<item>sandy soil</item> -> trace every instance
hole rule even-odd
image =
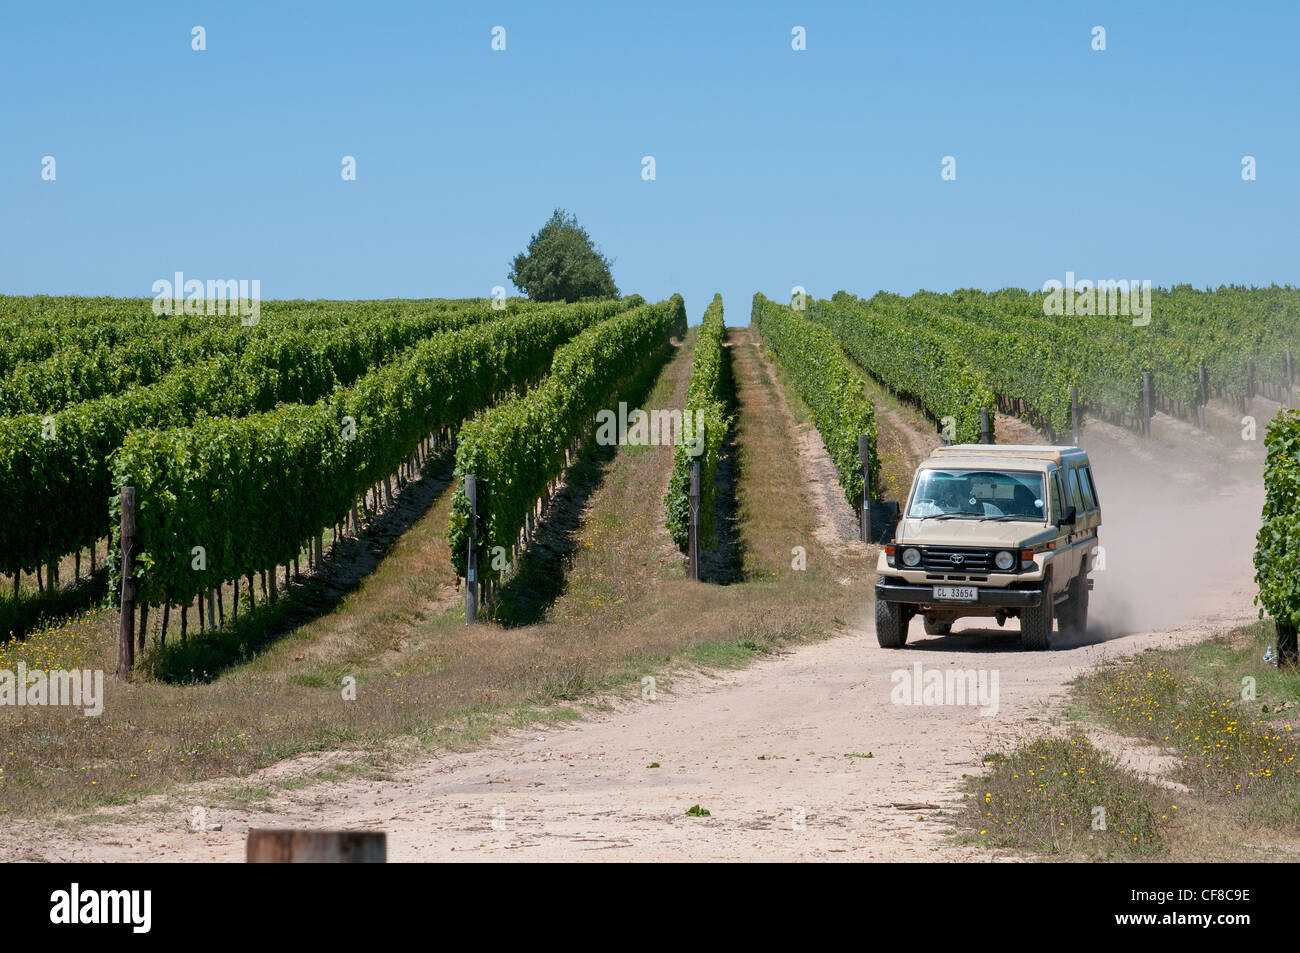
[[[508,737],[484,750],[429,759],[398,772],[393,780],[336,782],[278,794],[265,812],[208,809],[205,820],[222,826],[220,831],[191,832],[190,811],[212,801],[199,790],[167,799],[176,809],[160,814],[136,808],[105,811],[114,821],[0,835],[0,854],[7,859],[82,860],[241,860],[248,827],[352,828],[386,830],[391,860],[696,860],[711,859],[976,860],[990,857],[979,848],[948,845],[941,811],[958,805],[961,774],[978,772],[981,754],[1045,731],[1070,679],[1104,658],[1201,639],[1223,624],[1248,616],[1248,593],[1240,592],[1237,614],[1163,633],[1136,635],[1034,655],[1018,652],[1014,632],[980,629],[945,639],[913,635],[914,645],[894,653],[878,648],[869,626],[720,677],[690,676],[653,701],[623,701],[570,727]],[[911,673],[916,664],[926,670],[971,669],[998,673],[997,714],[985,714],[973,706],[908,706],[891,702],[895,672]],[[696,803],[712,812],[707,819],[685,816]]]
[[[880,650],[866,614],[845,634],[730,673],[681,675],[654,700],[618,699],[566,728],[510,735],[479,751],[413,759],[386,781],[353,780],[277,790],[263,810],[208,809],[205,820],[222,830],[190,831],[191,808],[220,803],[216,791],[259,783],[257,778],[207,785],[68,825],[36,825],[0,832],[0,858],[60,860],[241,860],[248,827],[357,828],[387,831],[390,860],[987,860],[987,851],[950,842],[942,813],[959,804],[962,774],[977,773],[983,753],[1062,727],[1054,721],[1073,677],[1104,659],[1196,641],[1255,617],[1249,553],[1259,512],[1256,462],[1249,452],[1194,442],[1143,444],[1096,424],[1088,433],[1107,521],[1102,534],[1111,549],[1109,570],[1098,574],[1094,605],[1103,620],[1084,644],[1056,644],[1049,653],[1021,653],[1013,621],[1003,630],[966,624],[949,638],[926,637],[916,622],[906,650]],[[896,704],[895,684],[924,670],[974,670],[997,675],[996,711],[970,705]],[[1160,752],[1134,749],[1129,763],[1159,773]],[[1134,633],[1129,599],[1141,603],[1146,632]],[[804,441],[800,458],[815,457],[816,442]],[[709,818],[685,815],[696,803],[710,812]],[[1106,738],[1106,747],[1124,749],[1125,738]],[[266,776],[281,777],[295,768],[282,764]],[[809,480],[825,482],[829,477],[816,466]],[[1160,568],[1174,560],[1190,574]]]

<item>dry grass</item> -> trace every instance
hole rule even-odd
[[[104,715],[89,719],[66,709],[0,708],[0,814],[29,815],[127,802],[173,786],[215,777],[236,778],[305,752],[343,750],[372,765],[415,746],[456,747],[480,742],[492,732],[544,718],[575,717],[565,702],[681,665],[736,665],[786,643],[827,635],[870,600],[866,575],[850,580],[813,538],[813,523],[775,389],[765,382],[754,348],[736,347],[739,400],[739,527],[745,554],[745,581],[727,586],[691,583],[666,532],[662,500],[671,466],[670,447],[620,452],[597,465],[597,478],[586,488],[571,552],[559,554],[562,590],[535,625],[465,627],[444,542],[450,494],[445,491],[382,555],[374,569],[327,611],[290,602],[270,611],[316,616],[263,646],[249,645],[246,661],[222,659],[219,668],[193,684],[141,679],[127,685],[107,679]],[[66,627],[7,646],[6,667],[24,658],[49,665],[114,668],[116,614],[101,609]],[[678,348],[647,398],[648,406],[681,406],[691,358],[689,345]],[[808,571],[792,571],[790,549],[799,544],[809,551]],[[356,700],[344,700],[344,678],[356,679]],[[293,599],[320,600],[323,593],[306,586]]]
[[[1261,623],[1174,650],[1151,651],[1137,658],[1106,665],[1081,677],[1075,686],[1076,705],[1072,713],[1081,728],[1097,737],[1114,731],[1127,752],[1140,745],[1157,755],[1149,782],[1096,750],[1082,733],[1069,740],[1036,740],[986,759],[987,775],[968,780],[969,800],[959,819],[964,839],[1040,853],[1067,860],[1152,859],[1177,862],[1295,860],[1300,854],[1300,748],[1294,729],[1300,693],[1300,672],[1279,670],[1261,661],[1267,645],[1276,645],[1272,623]],[[1108,831],[1092,831],[1089,814],[1096,805],[1107,808]],[[1243,699],[1244,679],[1253,679],[1254,699]]]
[[[994,754],[985,759],[988,775],[967,781],[968,794],[956,821],[969,832],[967,839],[992,847],[1002,847],[1072,859],[1109,860],[1139,859],[1160,853],[1165,843],[1162,828],[1178,809],[1168,794],[1117,766],[1115,760],[1091,745],[1085,737],[1078,735],[1069,739],[1045,738],[1025,742],[1007,754]]]
[[[1171,858],[1251,860],[1270,855],[1292,859],[1300,849],[1300,741],[1296,735],[1300,672],[1279,670],[1261,661],[1267,645],[1277,645],[1272,623],[1258,623],[1178,650],[1149,652],[1132,661],[1105,666],[1080,680],[1077,690],[1089,716],[1132,738],[1140,739],[1170,754],[1177,766],[1170,777],[1191,789],[1181,806],[1182,824],[1171,836]]]

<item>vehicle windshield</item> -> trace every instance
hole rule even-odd
[[[1034,471],[945,469],[919,470],[908,513],[908,518],[973,519],[995,519],[1013,521],[1045,522],[1046,515],[1043,474]]]

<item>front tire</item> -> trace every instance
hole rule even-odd
[[[1040,651],[1049,649],[1054,617],[1054,604],[1050,576],[1044,578],[1043,598],[1040,606],[1022,608],[1020,619],[1022,648],[1032,651]]]
[[[911,614],[903,604],[888,602],[882,599],[876,599],[876,632],[879,645],[883,648],[895,649],[903,647],[906,643]]]

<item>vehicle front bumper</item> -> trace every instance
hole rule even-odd
[[[932,585],[916,585],[894,580],[881,579],[876,583],[875,593],[878,601],[960,609],[969,606],[985,606],[1003,608],[1021,608],[1039,606],[1043,599],[1043,590],[1039,588],[1013,588],[974,586],[978,594],[977,600],[973,602],[934,599]],[[960,583],[947,583],[948,586],[969,585]]]

